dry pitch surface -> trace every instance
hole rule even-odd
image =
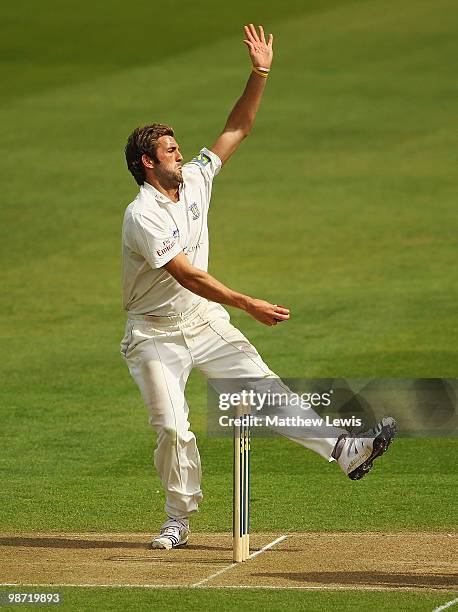
[[[458,534],[438,533],[366,533],[291,533],[268,550],[260,551],[283,534],[255,534],[251,536],[252,558],[242,564],[232,564],[231,538],[229,534],[192,533],[188,547],[176,550],[162,551],[148,549],[150,534],[116,533],[107,534],[91,533],[5,533],[0,535],[0,584],[5,585],[43,585],[173,587],[295,588],[312,589],[454,590],[458,588]]]

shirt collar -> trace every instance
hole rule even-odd
[[[171,200],[164,194],[158,190],[152,185],[145,181],[142,186],[153,195],[158,202],[166,204],[172,203],[173,204],[177,204]],[[179,187],[179,199],[181,199],[183,187],[183,182]]]

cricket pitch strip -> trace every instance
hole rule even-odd
[[[457,559],[458,534],[415,532],[386,533],[371,532],[355,533],[313,533],[263,534],[254,532],[251,536],[251,556],[245,563],[232,564],[232,539],[230,534],[192,533],[188,547],[169,551],[147,549],[152,534],[135,533],[0,533],[0,585],[43,586],[88,586],[162,588],[206,588],[210,587],[390,590],[453,590],[458,588]]]

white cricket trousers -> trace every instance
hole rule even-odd
[[[189,429],[189,408],[185,398],[185,386],[191,370],[196,367],[210,379],[227,378],[276,379],[282,393],[287,389],[263,361],[257,351],[238,329],[231,324],[228,312],[219,304],[202,299],[190,312],[171,317],[130,315],[127,321],[125,335],[121,343],[121,352],[125,358],[131,375],[139,387],[144,401],[148,409],[150,423],[157,433],[157,445],[154,455],[154,462],[166,494],[166,514],[172,518],[184,518],[197,511],[198,505],[202,498],[201,485],[201,464],[195,436]],[[326,438],[314,428],[301,428],[300,437],[296,434],[287,437],[313,450],[329,461],[337,439],[345,431],[337,428],[326,427]],[[307,417],[320,418],[311,408],[307,413]]]

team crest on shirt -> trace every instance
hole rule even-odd
[[[177,228],[173,230],[173,239],[178,239],[179,237],[179,232],[178,228]]]
[[[200,217],[200,213],[197,202],[194,202],[188,207],[191,213],[192,213],[193,219],[194,220],[198,219]]]

